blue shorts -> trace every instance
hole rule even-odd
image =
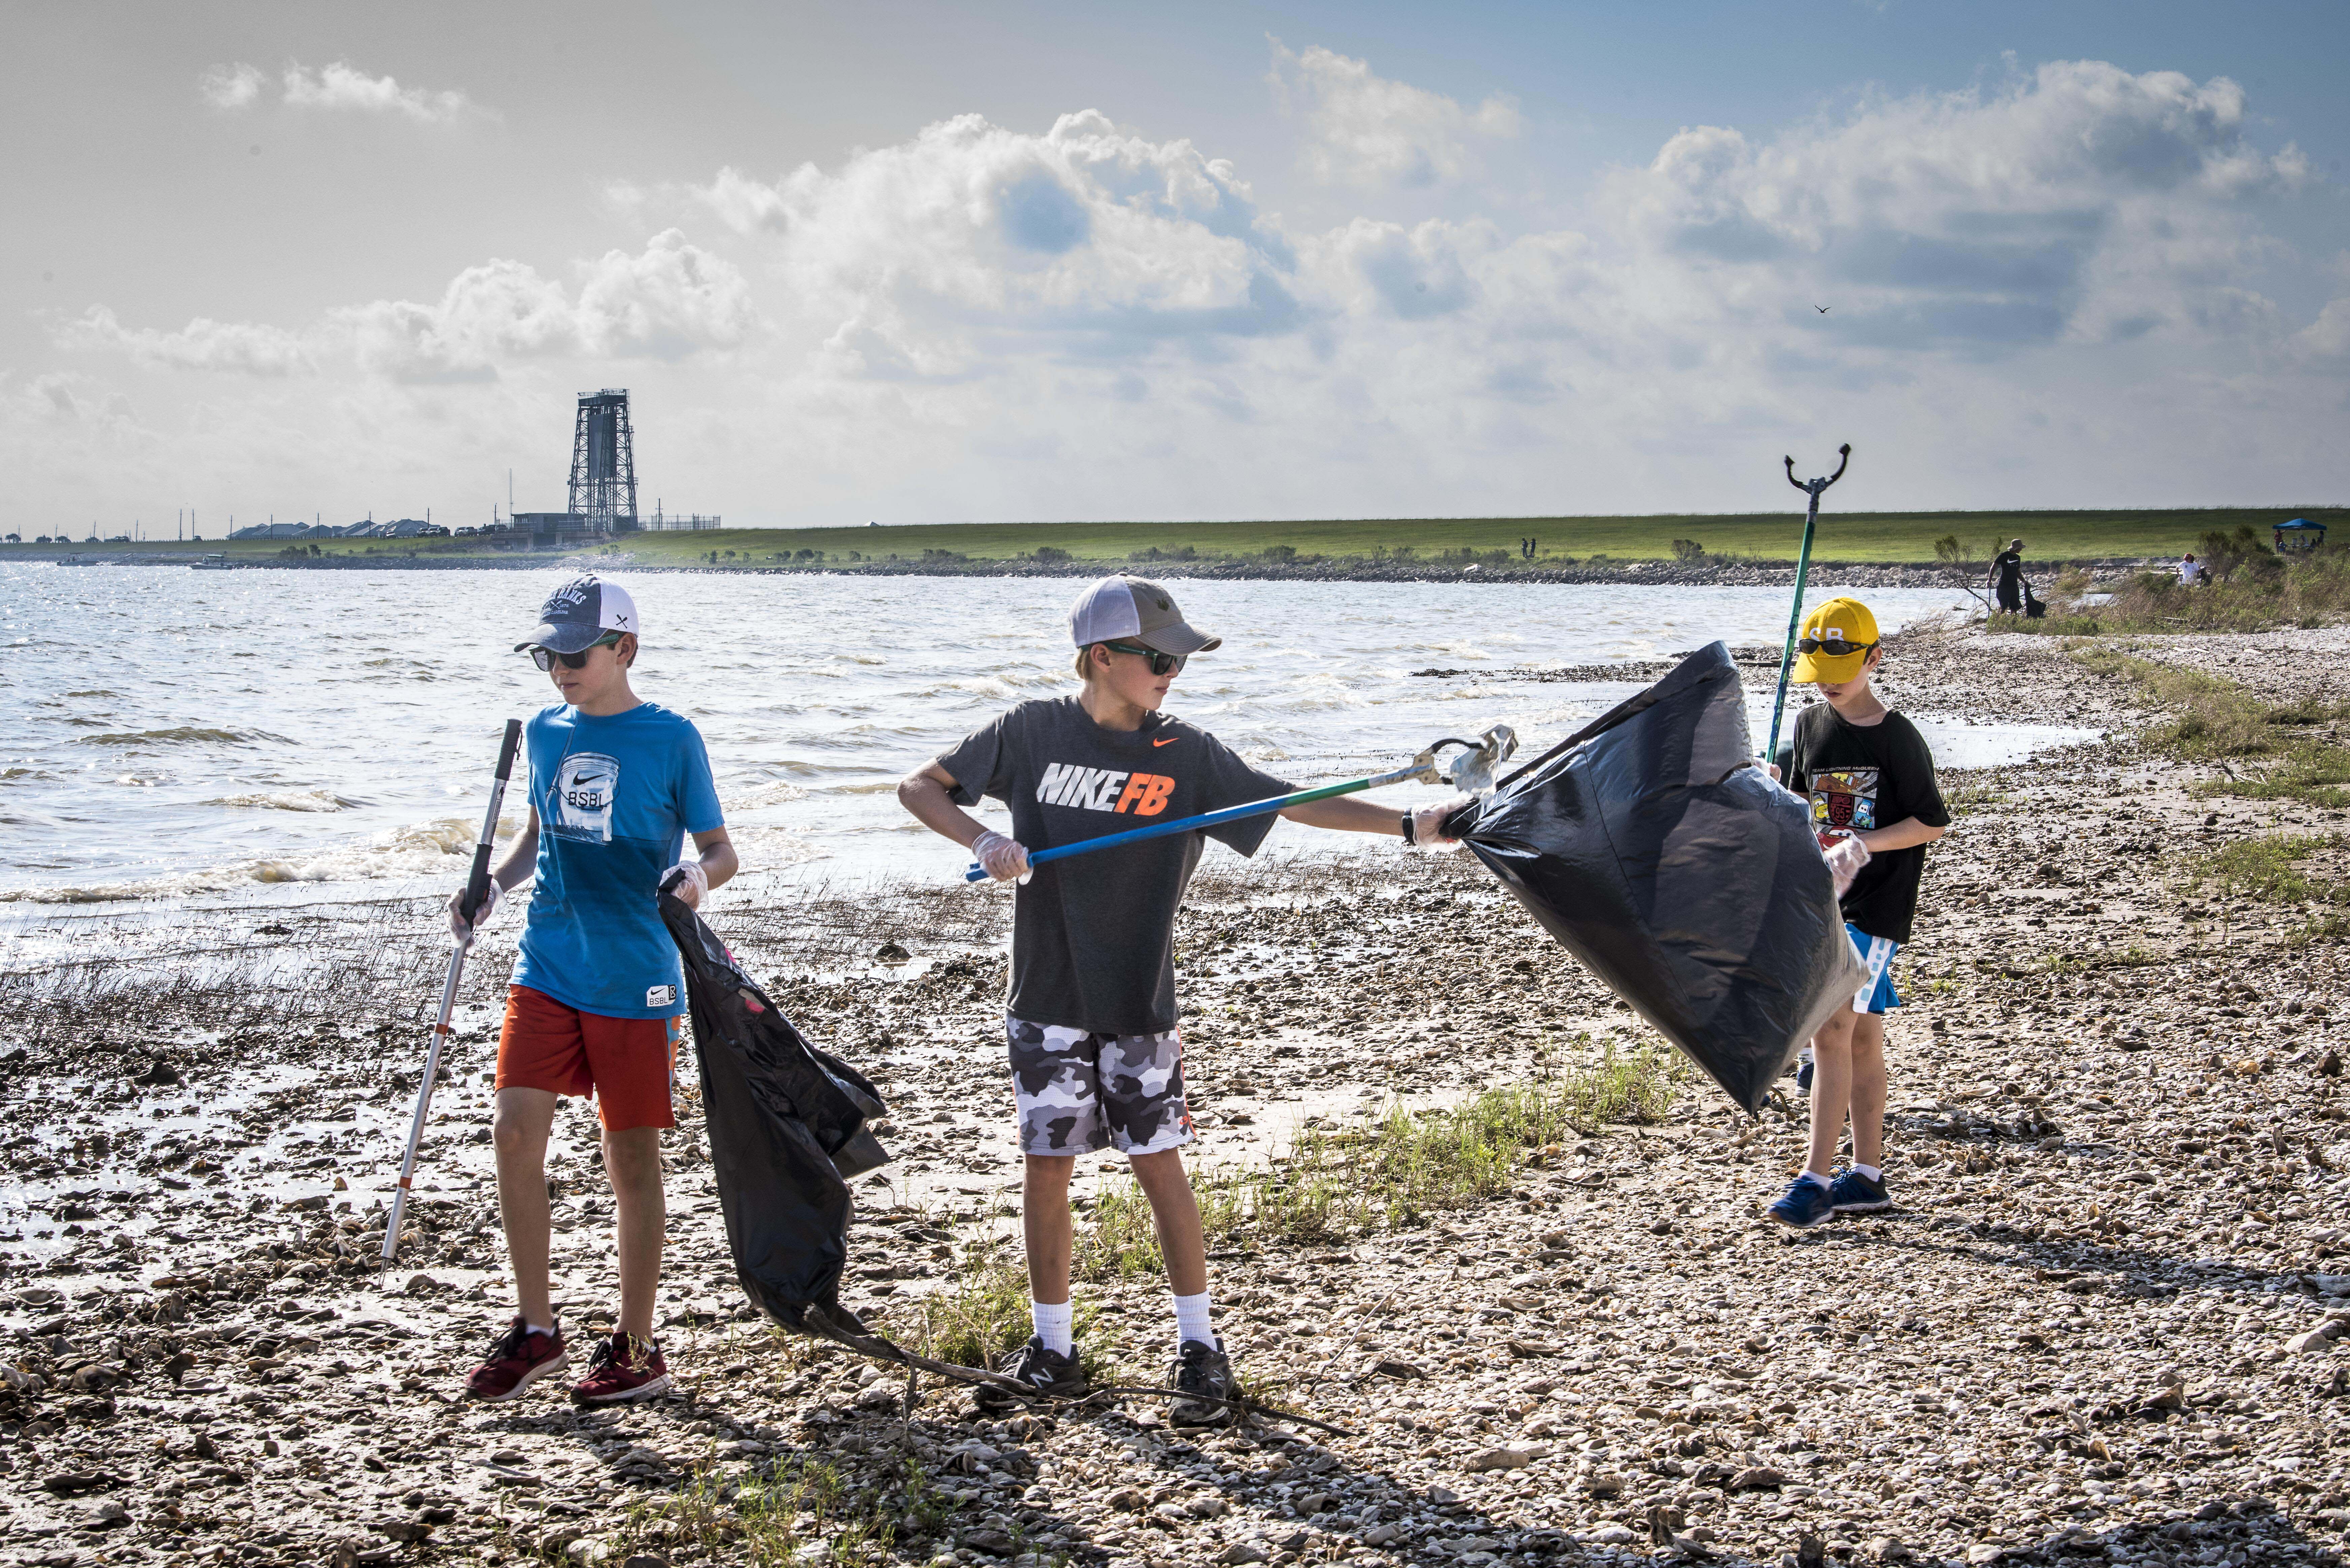
[[[1853,1011],[1857,1013],[1882,1014],[1903,1004],[1892,983],[1891,963],[1899,945],[1886,939],[1868,936],[1848,921],[1845,927],[1868,975],[1854,997]]]

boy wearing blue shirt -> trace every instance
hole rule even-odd
[[[498,1051],[494,1125],[503,1225],[515,1273],[519,1311],[467,1383],[470,1397],[501,1402],[568,1365],[549,1292],[550,1206],[545,1170],[546,1148],[560,1096],[595,1095],[598,1104],[605,1168],[615,1199],[621,1307],[615,1333],[598,1344],[574,1400],[598,1406],[663,1393],[671,1384],[651,1331],[665,1219],[659,1131],[675,1125],[670,1092],[687,1007],[679,955],[657,911],[658,886],[674,866],[684,874],[677,895],[691,907],[737,870],[702,739],[688,719],[636,697],[629,684],[640,628],[630,595],[589,575],[569,582],[546,599],[525,649],[564,698],[530,719],[525,731],[531,807],[527,826],[493,873],[489,898],[475,918],[485,920],[504,890],[534,884]],[[465,929],[453,898],[450,922],[461,937]],[[678,858],[689,834],[700,858]]]

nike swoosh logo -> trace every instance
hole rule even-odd
[[[1155,739],[1151,742],[1155,749],[1173,742],[1180,737],[1169,737],[1164,739]]]

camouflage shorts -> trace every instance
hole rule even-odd
[[[1006,1018],[1009,1054],[1020,1118],[1019,1147],[1027,1155],[1076,1155],[1112,1147],[1128,1155],[1156,1153],[1191,1143],[1195,1136],[1183,1092],[1180,1039],[1176,1032],[1116,1036]]]

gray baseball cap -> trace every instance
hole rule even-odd
[[[1222,639],[1206,636],[1186,623],[1171,595],[1158,584],[1126,575],[1103,578],[1082,591],[1069,611],[1073,643],[1081,649],[1100,642],[1131,640],[1160,652],[1184,656],[1220,648]]]

